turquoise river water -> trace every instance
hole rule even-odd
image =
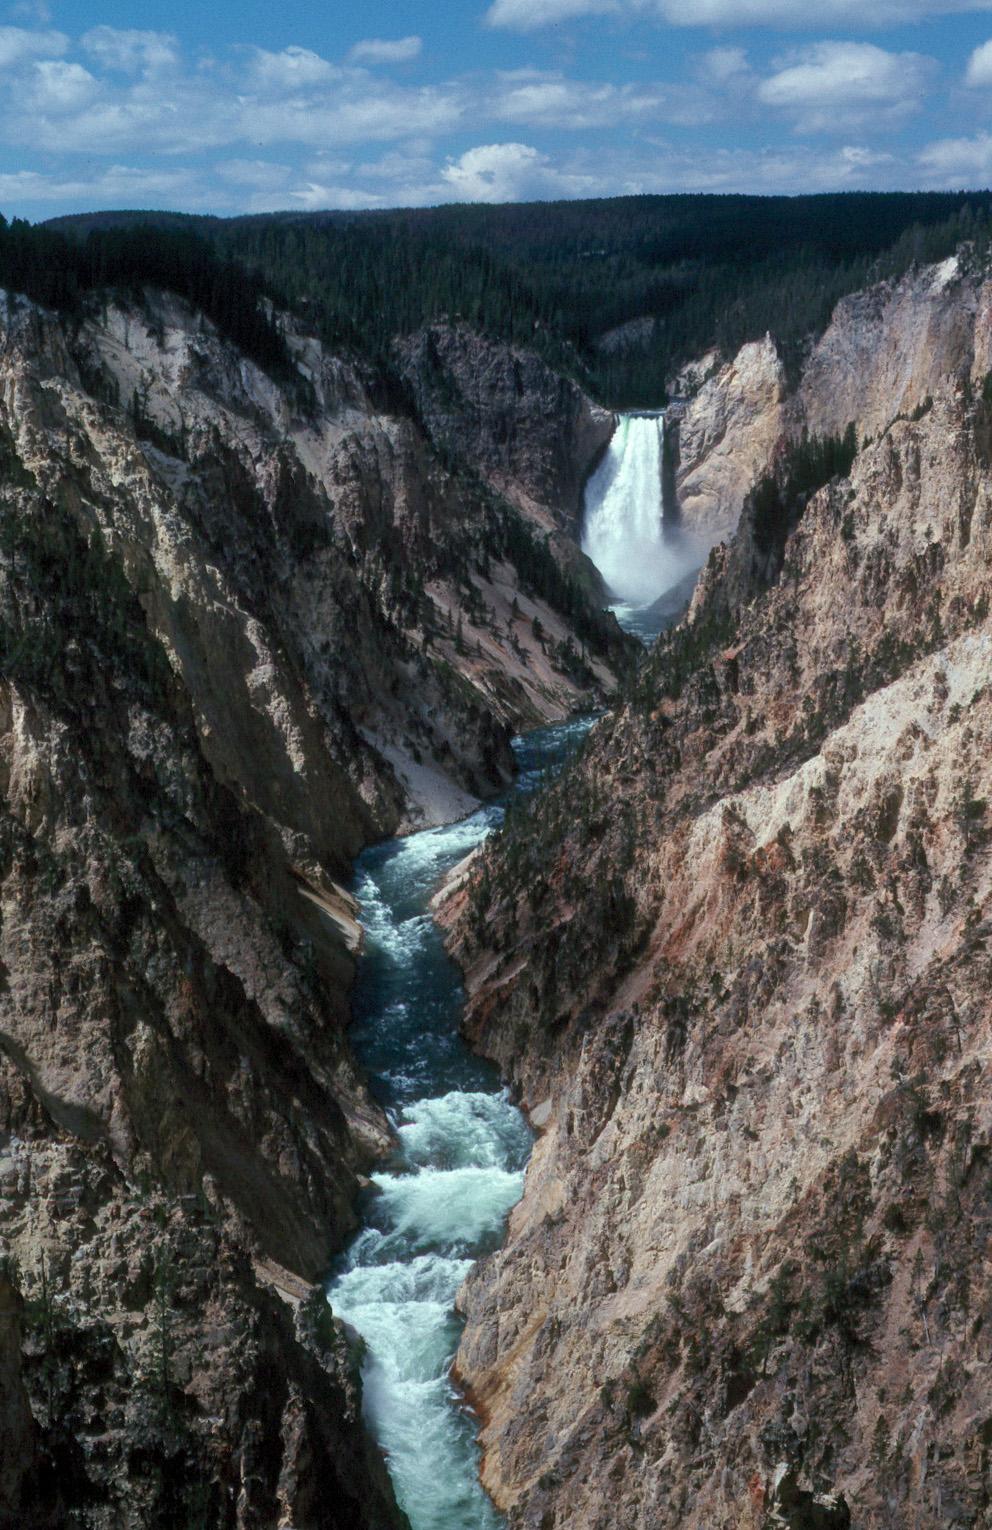
[[[354,891],[361,901],[366,944],[354,995],[353,1048],[371,1076],[373,1091],[392,1116],[399,1144],[394,1160],[375,1175],[363,1209],[365,1222],[327,1287],[333,1311],[360,1333],[368,1349],[363,1369],[366,1419],[386,1454],[396,1493],[415,1530],[495,1530],[502,1522],[479,1485],[475,1422],[454,1391],[449,1372],[461,1329],[453,1305],[456,1291],[476,1259],[499,1243],[508,1212],[521,1195],[531,1139],[525,1120],[501,1089],[493,1069],[470,1052],[457,1033],[464,998],[458,971],[447,956],[426,905],[443,875],[486,837],[502,819],[503,807],[495,803],[460,822],[375,846],[360,857]],[[519,772],[514,791],[530,791],[573,752],[591,724],[579,718],[515,740]]]

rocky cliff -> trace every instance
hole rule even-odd
[[[841,300],[825,333],[809,344],[797,377],[789,377],[773,336],[746,345],[729,361],[712,352],[671,379],[673,449],[677,454],[675,488],[682,525],[703,551],[733,536],[750,487],[774,468],[785,444],[807,434],[820,437],[840,435],[853,423],[860,439],[880,433],[896,415],[922,407],[948,375],[973,375],[982,380],[992,364],[987,275],[965,250],[937,266],[912,271],[898,281],[884,282]]]
[[[691,399],[673,411],[677,460],[675,484],[679,520],[684,532],[704,553],[734,532],[748,490],[771,466],[783,439],[793,428],[785,370],[772,337],[745,345],[733,359],[720,367],[706,357],[692,373],[699,386]]]
[[[823,430],[854,418],[869,436],[850,471],[799,506],[773,579],[718,601],[728,555],[714,556],[694,618],[662,642],[624,707],[596,725],[583,758],[480,858],[439,908],[469,982],[468,1034],[511,1078],[539,1131],[522,1201],[511,1217],[505,1247],[476,1269],[460,1297],[468,1319],[457,1367],[483,1417],[484,1481],[515,1527],[751,1527],[984,1525],[991,1501],[989,1384],[989,941],[992,925],[990,602],[992,419],[985,376],[989,302],[983,278],[945,268],[843,304],[811,360],[803,406]],[[862,306],[879,315],[870,366],[853,354]],[[948,337],[929,361],[927,334]]]
[[[433,438],[474,465],[493,486],[509,496],[523,511],[576,538],[580,528],[581,492],[589,472],[614,433],[614,416],[589,402],[575,383],[554,373],[534,354],[482,339],[465,326],[435,325],[396,345],[400,362]]]
[[[355,1360],[314,1283],[354,1224],[354,1193],[391,1138],[350,1058],[343,1030],[358,928],[356,907],[342,887],[356,852],[373,837],[463,812],[508,779],[510,731],[605,693],[625,643],[519,511],[433,440],[421,417],[360,364],[339,359],[287,321],[299,379],[276,383],[180,302],[154,293],[92,306],[70,324],[13,297],[0,310],[0,1393],[4,1435],[0,1523],[117,1526],[394,1526],[401,1522],[380,1460],[363,1435]]]

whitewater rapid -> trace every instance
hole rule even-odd
[[[502,819],[503,808],[490,806],[459,823],[376,846],[361,856],[355,890],[361,902],[366,941],[354,998],[353,1044],[397,1130],[398,1146],[394,1161],[375,1175],[364,1207],[365,1223],[327,1289],[333,1311],[358,1331],[367,1346],[363,1370],[365,1416],[385,1454],[398,1499],[415,1530],[496,1530],[502,1523],[479,1484],[475,1423],[452,1387],[450,1370],[460,1331],[453,1298],[476,1258],[498,1245],[508,1212],[520,1197],[531,1133],[487,1064],[471,1055],[457,1033],[464,991],[426,908],[442,875],[485,838]],[[582,718],[514,741],[520,772],[515,790],[529,791],[570,753],[587,731],[590,721]]]
[[[699,565],[698,551],[672,525],[666,525],[664,498],[664,414],[619,415],[617,427],[602,460],[585,488],[582,548],[599,570],[615,601],[613,608],[622,624],[638,630],[640,613],[681,582]]]

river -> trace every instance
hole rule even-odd
[[[458,971],[449,959],[426,907],[442,876],[502,822],[503,806],[486,806],[466,820],[372,847],[358,861],[354,891],[360,900],[367,941],[354,992],[352,1046],[370,1075],[373,1092],[390,1112],[399,1139],[395,1158],[376,1174],[363,1206],[364,1224],[327,1287],[333,1311],[359,1332],[366,1345],[363,1373],[366,1419],[384,1451],[399,1502],[416,1530],[494,1530],[502,1523],[479,1484],[476,1423],[451,1386],[450,1368],[461,1330],[453,1298],[475,1259],[499,1244],[507,1214],[520,1196],[532,1138],[523,1116],[510,1102],[492,1067],[472,1054],[458,1035],[464,996]],[[530,791],[573,752],[591,725],[587,717],[542,729],[514,741],[519,771],[514,791]]]

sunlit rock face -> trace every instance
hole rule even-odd
[[[799,398],[822,432],[857,422],[860,450],[849,477],[823,487],[803,508],[773,582],[722,588],[751,529],[710,560],[689,626],[655,656],[633,703],[595,726],[587,753],[527,825],[457,886],[442,910],[470,989],[466,1030],[508,1073],[542,1128],[505,1246],[472,1274],[460,1298],[469,1321],[457,1364],[483,1409],[483,1478],[516,1527],[736,1527],[966,1523],[985,1512],[986,1330],[989,1323],[990,941],[992,934],[991,407],[983,396],[990,300],[980,280],[932,271],[858,300],[877,314],[877,365],[850,362],[857,302],[845,302],[813,356]],[[925,334],[948,336],[928,367]]]

